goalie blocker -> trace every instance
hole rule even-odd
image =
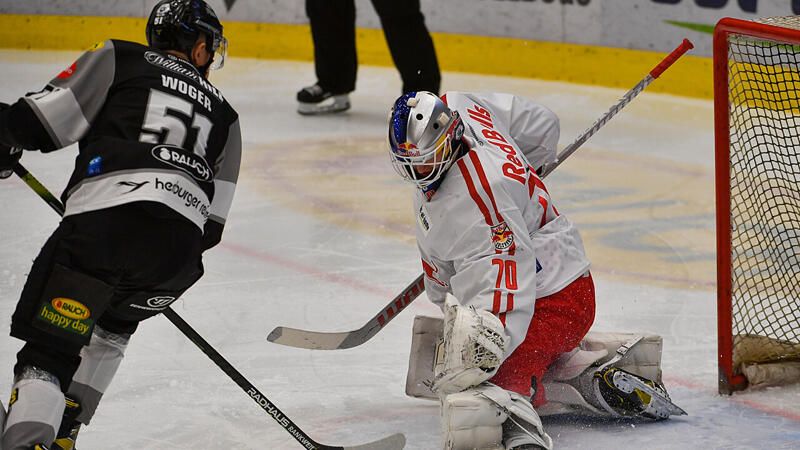
[[[660,366],[662,343],[662,337],[653,334],[641,335],[630,333],[595,332],[590,330],[576,349],[562,355],[549,367],[541,382],[547,394],[547,402],[535,410],[542,416],[561,414],[580,414],[603,417],[641,417],[653,419],[664,419],[672,415],[686,415],[685,411],[672,403],[662,383]],[[443,318],[416,316],[414,322],[408,372],[406,380],[406,394],[413,397],[436,400],[440,398],[432,388],[438,348],[443,348]]]

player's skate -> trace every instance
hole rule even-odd
[[[81,410],[80,404],[76,401],[68,397],[65,397],[66,402],[66,406],[60,427],[56,435],[56,438],[52,446],[52,450],[76,450],[75,445],[78,433],[82,424],[76,420]]]
[[[325,91],[318,83],[312,86],[305,87],[297,93],[298,109],[298,113],[305,115],[312,115],[341,112],[350,108],[349,97],[347,93],[339,94],[335,94]]]
[[[654,419],[665,419],[672,415],[686,415],[685,411],[672,402],[664,387],[658,382],[641,377],[615,367],[605,367],[594,373],[595,388],[598,399],[603,407],[613,415],[636,417],[646,417]]]

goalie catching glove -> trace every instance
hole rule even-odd
[[[497,371],[504,358],[510,344],[510,340],[501,321],[490,312],[460,305],[452,298],[448,297],[445,307],[444,338],[437,348],[432,390],[440,395],[463,391],[490,379]]]

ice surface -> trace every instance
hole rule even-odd
[[[266,342],[267,332],[280,325],[324,331],[345,331],[359,327],[420,273],[420,266],[411,231],[410,190],[391,170],[384,148],[386,113],[402,85],[394,68],[361,67],[351,112],[331,117],[304,117],[295,113],[295,91],[315,81],[311,63],[231,59],[213,79],[241,115],[244,144],[243,170],[222,244],[205,255],[206,275],[173,308],[306,433],[328,445],[355,445],[397,432],[406,433],[408,450],[439,448],[438,404],[403,395],[412,320],[415,314],[438,314],[423,295],[367,344],[352,349],[326,352],[282,347]],[[647,331],[664,336],[663,377],[673,400],[690,415],[658,423],[560,418],[543,420],[558,449],[646,448],[651,449],[800,449],[800,388],[773,388],[721,398],[717,393],[712,102],[644,92],[546,180],[555,202],[581,229],[593,267],[599,301],[594,329],[602,331]],[[197,449],[296,449],[302,448],[164,317],[144,321],[132,340],[126,357],[93,422],[81,431],[78,448]],[[0,329],[5,330],[33,258],[59,219],[24,183],[14,178],[0,182]],[[570,143],[625,92],[618,90],[524,79],[444,73],[443,89],[512,92],[537,99],[558,113],[562,122],[561,147]],[[0,51],[4,102],[40,88],[74,59],[75,52]],[[68,179],[75,148],[50,154],[26,153],[22,163],[58,194]],[[6,336],[0,350],[0,397],[7,399],[18,341]]]

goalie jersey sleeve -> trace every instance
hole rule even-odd
[[[165,205],[203,230],[207,248],[218,242],[230,208],[238,176],[241,153],[241,139],[238,116],[219,91],[187,61],[136,43],[109,39],[96,45],[48,83],[42,91],[28,94],[0,113],[0,141],[9,145],[47,152],[78,143],[79,151],[74,170],[62,196],[66,216],[138,201],[158,202]]]
[[[471,148],[453,164],[433,195],[416,194],[414,206],[417,218],[415,230],[425,275],[426,291],[433,302],[441,307],[448,292],[456,297],[460,303],[489,311],[499,317],[511,338],[510,354],[525,338],[535,307],[536,299],[558,292],[587,271],[589,266],[579,233],[571,221],[558,212],[543,182],[536,174],[523,151],[523,145],[541,157],[554,152],[558,134],[558,122],[552,112],[529,101],[511,96],[465,94],[449,92],[443,97],[449,106],[458,111],[466,126],[465,138]]]

